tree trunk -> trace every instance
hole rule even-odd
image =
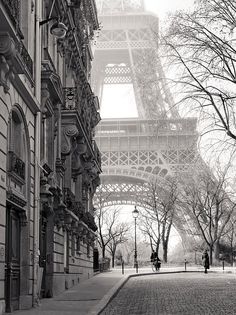
[[[232,267],[234,263],[234,253],[233,246],[232,237],[230,243],[231,256],[230,260],[232,260],[230,262]]]
[[[112,268],[114,268],[115,262],[115,253],[112,253]]]
[[[160,242],[157,242],[156,247],[156,252],[158,255],[159,257],[159,252]]]
[[[219,247],[219,241],[216,241],[214,245],[214,257],[215,261],[219,261],[219,256],[220,252]]]
[[[102,258],[105,258],[105,246],[102,246]]]
[[[209,248],[209,257],[210,265],[212,265],[213,257],[213,245],[210,245]]]
[[[168,257],[168,243],[167,242],[163,242],[163,260],[166,264],[167,263]]]

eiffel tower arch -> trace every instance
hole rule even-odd
[[[106,201],[106,205],[125,204],[132,204],[141,205],[141,200],[145,190],[145,183],[157,178],[161,185],[167,175],[171,175],[180,171],[186,172],[195,162],[198,156],[197,149],[197,143],[198,135],[196,129],[196,118],[190,118],[184,119],[180,117],[166,83],[158,53],[158,48],[152,38],[152,27],[158,28],[158,17],[146,11],[142,0],[97,0],[98,17],[102,25],[102,31],[97,41],[93,66],[92,83],[95,93],[99,96],[102,107],[103,92],[106,84],[132,84],[139,118],[107,119],[102,119],[96,131],[96,141],[102,154],[102,166],[101,187],[104,192],[112,192],[111,197]],[[175,226],[184,240],[186,235],[183,231],[183,222],[175,222]],[[189,230],[187,219],[185,228]]]

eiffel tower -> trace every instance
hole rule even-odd
[[[102,119],[96,131],[96,141],[102,154],[102,190],[107,193],[112,192],[111,197],[106,201],[106,205],[125,204],[141,205],[141,201],[145,188],[145,183],[156,178],[162,183],[167,175],[172,175],[176,172],[183,171],[188,171],[189,167],[194,165],[197,155],[197,143],[196,118],[181,118],[175,106],[174,101],[168,89],[159,57],[156,41],[152,40],[153,35],[152,28],[158,29],[158,17],[146,11],[143,0],[97,0],[98,13],[102,26],[102,30],[97,42],[93,67],[92,84],[96,93],[99,97],[102,105],[102,98],[105,85],[132,84],[139,118],[109,119]],[[183,228],[183,223],[175,222],[176,227]]]

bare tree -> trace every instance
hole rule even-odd
[[[131,264],[131,258],[134,252],[134,247],[133,242],[129,241],[131,238],[130,236],[128,241],[124,243],[120,246],[119,247],[122,253],[122,255],[126,264]]]
[[[172,177],[167,177],[166,180],[166,184],[164,188],[164,190],[161,190],[160,197],[161,213],[162,211],[163,215],[161,223],[161,234],[163,250],[163,259],[166,263],[167,261],[168,246],[170,233],[173,223],[173,221],[175,217],[176,206],[178,195],[178,184],[176,180]]]
[[[148,186],[148,190],[147,195],[143,202],[142,221],[140,228],[143,233],[149,238],[152,251],[154,247],[158,254],[160,245],[162,242],[163,250],[163,259],[166,263],[167,261],[168,245],[171,228],[173,224],[173,220],[175,215],[175,206],[177,199],[177,182],[171,177],[166,177],[165,183],[161,187],[157,180],[150,182]]]
[[[190,174],[186,175],[184,179],[180,180],[182,183],[182,188],[180,198],[183,208],[190,214],[196,229],[193,229],[193,234],[196,233],[201,236],[205,243],[208,247],[210,252],[210,261],[212,264],[213,256],[213,251],[214,253],[215,259],[219,259],[219,245],[221,238],[225,235],[227,226],[236,209],[236,205],[233,201],[233,194],[228,188],[228,180],[227,176],[229,169],[229,165],[222,171],[218,168],[216,171],[217,175],[215,178],[212,174],[212,171],[206,169],[203,171],[195,170]]]
[[[112,260],[112,267],[114,267],[116,251],[117,250],[117,246],[121,244],[126,242],[128,240],[127,233],[129,230],[129,226],[125,223],[119,223],[115,225],[110,229],[109,230],[109,238],[110,240],[107,245],[109,253],[111,254]]]
[[[112,240],[114,231],[114,229],[116,226],[116,222],[119,215],[119,208],[107,207],[102,207],[104,206],[97,208],[95,215],[95,219],[98,227],[98,241],[100,248],[101,246],[102,253],[102,257],[105,258],[106,249],[108,245]]]
[[[235,240],[236,232],[236,228],[235,224],[236,222],[236,218],[233,214],[227,225],[225,230],[225,234],[223,237],[223,241],[229,248],[229,257],[232,265],[235,258],[235,250],[236,244]]]
[[[222,20],[225,21],[224,26],[225,27],[228,33],[228,31],[233,32],[233,31],[236,26],[236,4],[234,1],[228,0],[198,0],[197,3],[199,3],[201,8],[203,8],[203,12],[206,16],[208,20],[214,23],[220,21],[220,24]]]
[[[106,204],[110,197],[111,197],[111,193],[106,193],[101,188],[96,191],[96,206],[97,206],[95,214],[95,219],[97,224],[98,230],[98,243],[101,248],[102,252],[102,257],[105,258],[105,254],[107,249],[109,251],[112,257],[112,265],[114,268],[114,259],[116,251],[118,245],[125,242],[127,239],[126,234],[129,228],[126,223],[119,223],[120,212],[120,208],[116,207],[107,207]]]
[[[98,232],[98,243],[101,248],[102,252],[102,258],[105,258],[106,248],[111,239],[109,233],[109,228],[112,228],[112,224],[113,226],[115,222],[116,213],[115,215],[114,213],[113,220],[110,220],[109,225],[110,225],[108,228],[107,223],[107,217],[110,216],[109,214],[111,210],[111,207],[105,207],[105,202],[109,199],[110,195],[110,193],[107,194],[103,192],[101,188],[98,188],[96,195],[97,200],[96,201],[96,211],[94,216],[95,218],[98,229],[97,234]]]
[[[235,94],[236,72],[235,64],[236,58],[236,47],[234,43],[234,35],[232,35],[235,25],[236,13],[234,1],[226,0],[198,0],[196,10],[190,13],[178,12],[172,16],[169,28],[165,31],[163,37],[159,38],[163,52],[168,58],[168,67],[175,71],[175,76],[171,78],[179,97],[179,103],[183,103],[187,108],[198,109],[201,116],[204,120],[205,133],[212,131],[222,131],[233,140],[236,140],[235,106],[236,92]],[[210,122],[206,126],[206,121]]]
[[[141,220],[139,220],[139,228],[148,239],[150,243],[151,248],[152,252],[154,249],[158,255],[161,239],[161,215],[159,211],[159,199],[158,192],[160,188],[157,181],[158,180],[148,183],[147,187],[147,191],[146,198],[144,198],[142,202],[142,206],[143,210],[141,210]]]

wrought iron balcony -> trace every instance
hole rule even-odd
[[[85,211],[85,209],[83,203],[80,201],[76,201],[75,203],[75,207],[74,212],[77,216],[80,220],[81,219]]]
[[[92,55],[91,57],[90,41],[93,36],[93,30],[98,28],[98,22],[96,14],[96,8],[94,0],[90,0],[85,8],[80,5],[79,1],[75,1],[71,2],[70,9],[67,13],[71,14],[70,25],[68,25],[69,29],[76,29],[76,32],[70,30],[67,34],[67,48],[73,52],[71,62],[71,67],[82,81],[87,82],[88,78],[91,67]],[[63,46],[63,41],[59,41],[59,45],[62,44]]]
[[[5,62],[8,66],[4,65],[1,69],[2,73],[0,77],[5,78],[1,80],[1,85],[3,85],[5,90],[9,90],[9,79],[13,79],[14,74],[25,74],[32,86],[34,85],[33,76],[33,62],[29,54],[22,41],[18,39],[12,37],[8,32],[5,31],[0,33],[0,43],[1,41],[0,50],[0,55],[4,58]],[[0,18],[1,20],[1,15]]]
[[[95,232],[96,230],[97,232],[97,226],[94,219],[93,215],[88,212],[87,212],[85,213],[84,213],[81,219],[91,230]]]
[[[64,89],[64,107],[65,109],[74,110],[77,108],[78,94],[78,89],[75,87],[67,87],[65,88]]]
[[[92,113],[91,126],[93,128],[96,126],[101,119],[100,115],[98,111],[99,109],[99,103],[98,99],[94,94],[89,83],[87,83],[84,90],[82,92],[82,88],[72,87],[65,87],[64,90],[64,109],[71,110],[78,110],[80,111],[84,109],[88,109],[88,106],[86,102],[84,102],[85,98],[90,101],[89,102],[89,109]]]
[[[21,160],[14,152],[10,151],[8,152],[9,160],[9,172],[12,172],[19,176],[21,179],[25,180],[25,165],[24,161]]]
[[[33,62],[29,54],[22,41],[16,44],[16,48],[20,56],[21,60],[23,64],[23,66],[27,73],[30,77],[32,80],[33,78]]]
[[[95,140],[92,140],[92,146],[95,158],[95,159],[97,162],[100,167],[101,165],[101,154],[99,150]]]
[[[20,5],[21,1],[19,0],[1,0],[13,24],[16,28],[18,28],[20,23]]]

